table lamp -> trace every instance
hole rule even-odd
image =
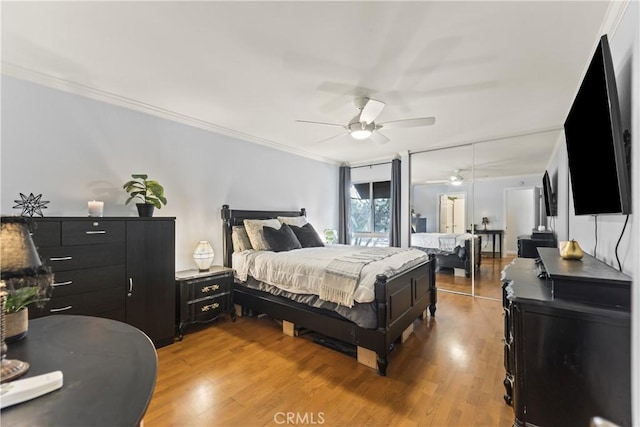
[[[19,377],[26,373],[29,368],[29,363],[18,360],[11,360],[6,358],[7,348],[5,341],[5,314],[7,297],[12,290],[28,287],[35,287],[45,298],[51,289],[53,281],[53,275],[50,268],[42,265],[40,258],[30,234],[27,219],[23,217],[3,217],[1,219],[0,250],[0,292],[1,310],[0,333],[2,341],[1,354],[1,382],[9,381]]]

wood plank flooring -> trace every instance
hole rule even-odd
[[[357,426],[512,426],[513,410],[503,401],[504,387],[502,310],[500,301],[440,292],[436,317],[416,322],[415,333],[392,352],[386,377],[381,377],[373,370],[357,363],[355,359],[312,342],[304,337],[290,337],[283,334],[280,323],[271,318],[239,318],[235,323],[226,318],[205,327],[188,329],[183,340],[158,350],[159,373],[154,394],[144,420],[145,427],[164,426],[263,426],[296,425]],[[499,278],[483,272],[477,276],[477,286],[494,287],[500,289]],[[510,260],[489,258],[484,265],[496,264],[496,269]]]

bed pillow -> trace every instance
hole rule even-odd
[[[302,216],[286,217],[278,216],[277,219],[283,224],[292,225],[296,226],[301,227],[308,223],[306,216]]]
[[[276,252],[287,251],[302,248],[301,244],[291,229],[287,224],[282,224],[279,230],[268,226],[263,227],[263,232],[265,239],[272,251]]]
[[[249,238],[246,230],[244,226],[232,226],[232,237],[233,251],[238,252],[253,249]]]
[[[268,250],[272,250],[264,238],[263,227],[268,226],[278,230],[281,226],[281,223],[276,219],[267,219],[265,220],[244,220],[244,225],[253,249],[261,251]]]
[[[316,231],[311,224],[312,223],[308,223],[300,227],[292,225],[290,227],[293,232],[299,241],[303,248],[312,247],[321,247],[325,246],[322,240]]]

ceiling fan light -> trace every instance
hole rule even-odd
[[[355,122],[348,125],[350,134],[354,139],[358,140],[362,140],[366,139],[370,137],[375,128],[375,124],[371,123],[367,124],[364,122]]]
[[[461,180],[455,179],[457,180],[451,180],[451,184],[455,186],[459,186],[464,182]]]
[[[359,129],[357,130],[352,130],[350,134],[354,139],[358,140],[362,140],[366,139],[370,137],[372,132],[370,130],[364,129]]]

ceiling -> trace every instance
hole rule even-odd
[[[437,179],[436,172],[449,176],[452,169],[484,168],[478,176],[542,174],[560,137],[562,124],[594,48],[619,2],[593,1],[555,1],[333,2],[284,1],[87,2],[2,2],[2,73],[157,114],[235,137],[324,161],[357,165],[387,160],[397,155],[491,140],[474,148],[470,158],[450,154],[456,150],[435,150],[430,162],[413,168],[416,180]],[[387,104],[377,120],[381,122],[420,117],[437,117],[434,126],[384,130],[391,142],[356,141],[347,135],[320,142],[344,131],[339,127],[300,123],[298,119],[346,125],[357,112],[353,99],[365,96]]]

